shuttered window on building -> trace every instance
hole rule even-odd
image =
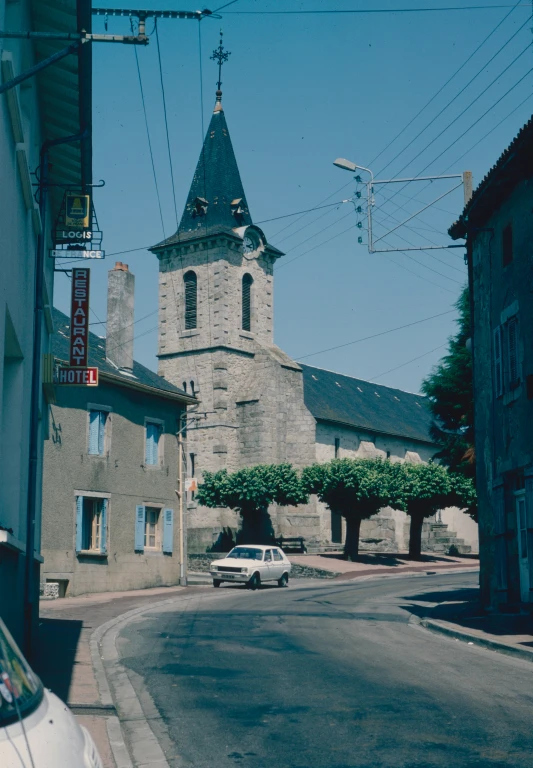
[[[250,274],[244,274],[242,281],[242,330],[250,332],[251,330],[251,298],[253,279]]]
[[[494,393],[496,397],[500,397],[503,393],[503,367],[502,344],[502,326],[497,326],[493,332],[493,357],[494,379]]]
[[[193,329],[197,329],[197,277],[194,271],[189,271],[184,276],[185,298],[185,330]]]
[[[519,383],[518,345],[518,321],[516,317],[510,319],[507,325],[508,364],[508,372],[509,388],[513,389],[517,387]]]

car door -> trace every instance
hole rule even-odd
[[[285,565],[282,554],[280,553],[278,549],[273,549],[273,560],[272,567],[273,573],[272,578],[276,579],[280,579],[285,569]]]
[[[274,567],[272,550],[268,549],[265,553],[261,571],[261,580],[263,581],[272,580],[274,577]]]

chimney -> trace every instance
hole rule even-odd
[[[107,330],[106,347],[106,358],[119,369],[132,370],[133,366],[134,311],[134,287],[135,279],[133,274],[129,272],[128,265],[117,261],[114,268],[108,272]]]

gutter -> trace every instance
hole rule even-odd
[[[187,405],[195,405],[199,403],[198,399],[189,395],[160,389],[136,381],[132,381],[117,375],[99,371],[99,378],[112,384],[124,386],[136,390],[145,392],[154,396],[161,397],[181,402]]]

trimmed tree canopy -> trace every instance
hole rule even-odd
[[[240,538],[245,543],[258,543],[272,539],[273,535],[272,525],[268,513],[268,506],[273,503],[283,506],[292,506],[307,503],[308,495],[303,491],[298,474],[290,464],[260,465],[244,468],[230,474],[225,469],[215,473],[205,472],[195,497],[201,505],[209,507],[226,507],[240,511],[243,519],[243,526]]]
[[[379,459],[346,459],[336,459],[324,464],[315,464],[304,469],[302,473],[302,487],[310,494],[314,494],[334,512],[345,517],[347,526],[345,554],[348,559],[358,555],[359,535],[361,521],[377,513],[381,508],[389,505],[389,473],[390,463]]]

